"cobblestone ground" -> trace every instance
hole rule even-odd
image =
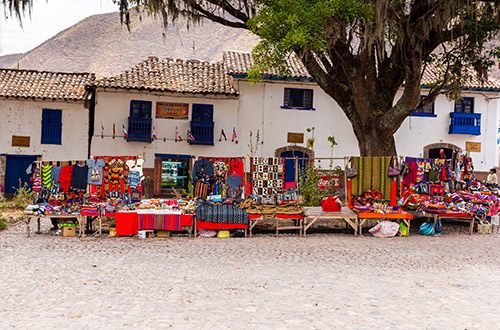
[[[440,237],[425,237],[414,235],[407,238],[379,239],[371,237],[357,238],[345,234],[311,235],[306,238],[284,235],[278,238],[270,236],[235,239],[196,239],[182,238],[160,239],[108,238],[68,238],[46,235],[26,236],[22,226],[0,233],[0,328],[72,328],[77,329],[158,328],[201,329],[247,328],[255,329],[500,329],[500,235],[472,236],[454,233]]]

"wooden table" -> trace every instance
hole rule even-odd
[[[54,219],[52,218],[63,219],[77,219],[78,223],[79,231],[79,237],[85,237],[85,218],[79,214],[53,214],[45,215],[29,214],[25,214],[24,217],[27,227],[27,236],[30,237],[30,228],[32,220],[37,220],[37,233],[41,233],[41,226],[40,219],[43,218]]]
[[[395,213],[388,213],[366,212],[357,213],[359,220],[359,233],[362,237],[362,227],[365,222],[369,219],[392,220],[400,220],[404,222],[407,227],[407,236],[411,235],[410,234],[410,222],[413,218],[413,216],[407,212]]]
[[[316,221],[320,220],[343,221],[349,225],[354,231],[354,235],[357,236],[358,234],[358,215],[347,207],[342,207],[341,212],[324,212],[321,207],[307,207],[306,210],[307,216],[305,219],[303,231],[303,235],[305,238],[307,231]]]
[[[274,220],[275,222],[276,237],[278,237],[280,230],[295,230],[295,229],[299,230],[299,235],[302,236],[304,227],[304,218],[302,215],[284,214],[276,214],[273,218],[268,220]],[[260,215],[249,215],[249,235],[251,238],[253,234],[252,232],[255,225],[261,221],[264,221],[265,216],[258,214]],[[285,220],[294,220],[295,224],[291,226],[279,226],[280,221]]]

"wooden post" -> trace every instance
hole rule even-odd
[[[345,196],[345,203],[347,204],[349,199],[348,198],[347,182],[346,169],[348,162],[348,158],[346,155],[344,158],[344,178]]]

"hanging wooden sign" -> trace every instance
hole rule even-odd
[[[303,143],[304,141],[304,133],[294,133],[288,132],[287,142],[290,143]]]
[[[481,152],[481,143],[479,142],[466,142],[466,151],[473,152]]]
[[[181,103],[176,103],[156,102],[156,118],[177,119],[188,119],[188,112],[189,104]]]
[[[30,136],[12,136],[12,146],[15,147],[29,147],[30,145]]]

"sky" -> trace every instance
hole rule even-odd
[[[1,14],[0,27],[0,55],[4,55],[16,53],[23,53],[34,48],[63,30],[77,23],[83,19],[91,15],[118,11],[118,6],[110,0],[34,0],[34,6],[30,17],[27,12],[22,21],[23,26],[22,29],[16,17],[12,17],[6,18],[4,7],[0,5]]]

